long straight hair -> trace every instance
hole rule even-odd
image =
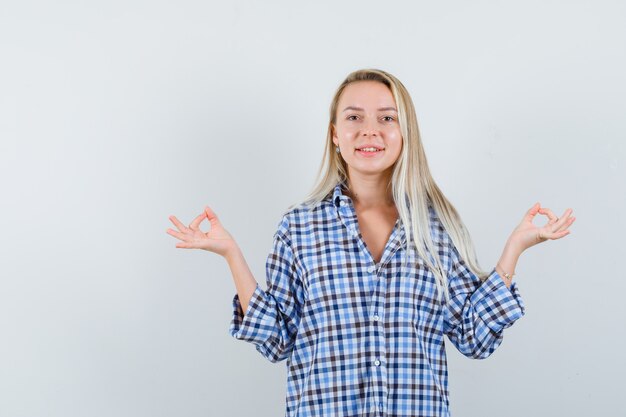
[[[376,69],[360,69],[349,74],[336,90],[330,106],[330,114],[324,155],[317,176],[316,185],[303,201],[304,205],[315,205],[327,197],[338,183],[348,179],[347,166],[341,155],[335,152],[332,138],[336,122],[338,102],[345,87],[355,81],[378,81],[389,88],[396,102],[403,143],[401,154],[395,164],[391,179],[392,193],[406,237],[407,252],[411,243],[421,258],[435,275],[439,297],[449,301],[448,281],[447,276],[430,233],[429,212],[428,207],[432,207],[458,251],[460,256],[473,273],[483,281],[490,275],[480,269],[470,235],[454,206],[444,195],[435,182],[430,172],[419,132],[417,119],[412,99],[403,84],[394,76],[382,70]]]

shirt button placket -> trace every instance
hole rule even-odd
[[[374,279],[378,279],[378,274],[376,274],[376,270],[375,266],[371,266],[367,269],[369,273],[374,275]],[[378,314],[375,313],[372,318],[373,318],[374,321],[379,321],[380,318]]]
[[[380,368],[382,364],[381,357],[376,357],[373,363],[373,365],[380,369],[380,374],[376,371],[374,378],[374,384],[379,386],[383,393],[383,397],[386,393],[385,378],[386,371],[384,368]],[[384,330],[381,326],[377,326],[374,334],[377,339],[377,343],[375,343],[378,352],[384,356]],[[372,317],[373,322],[379,322],[381,318],[378,313],[379,306],[381,294],[375,295],[374,304],[374,311]],[[371,265],[367,268],[367,272],[372,275],[375,280],[379,280],[380,278],[377,272],[377,265]],[[382,416],[383,414],[383,401],[379,398],[373,407],[379,411],[375,414]]]

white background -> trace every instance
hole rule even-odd
[[[284,416],[285,363],[271,364],[250,345],[228,336],[234,286],[226,261],[211,252],[174,248],[177,240],[166,233],[171,213],[187,224],[209,204],[239,243],[255,276],[265,289],[264,263],[282,212],[311,189],[321,160],[332,94],[348,72],[365,67],[381,68],[397,76],[412,94],[432,175],[459,211],[472,234],[482,268],[489,269],[497,261],[506,240],[527,209],[537,201],[560,216],[570,206],[577,218],[568,237],[529,248],[519,259],[516,278],[528,312],[506,332],[503,344],[486,360],[469,360],[447,343],[453,416],[622,416],[626,303],[623,258],[625,223],[626,6],[620,1],[530,1],[380,2],[360,1],[287,1],[99,1],[3,1],[0,10],[0,364],[0,416]]]

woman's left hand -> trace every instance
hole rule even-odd
[[[554,240],[562,238],[570,233],[568,229],[574,221],[576,217],[570,216],[573,210],[568,207],[560,218],[556,217],[550,209],[542,207],[537,203],[527,211],[520,223],[512,233],[509,239],[522,251],[547,240]],[[548,217],[548,223],[541,227],[534,225],[533,220],[538,213]]]

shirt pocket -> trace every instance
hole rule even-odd
[[[439,319],[442,312],[438,296],[438,292],[435,275],[421,257],[417,256],[414,250],[410,252],[409,259],[409,263],[410,267],[406,276],[408,286],[407,291],[410,295],[412,306],[413,321],[418,326],[423,328],[433,326]]]
[[[321,245],[314,247],[310,254],[305,258],[305,267],[304,280],[307,287],[309,311],[313,313],[319,325],[328,324],[354,324],[359,321],[359,317],[366,316],[364,309],[367,304],[367,299],[369,287],[366,282],[367,266],[357,249],[353,248],[344,241],[328,241]]]

